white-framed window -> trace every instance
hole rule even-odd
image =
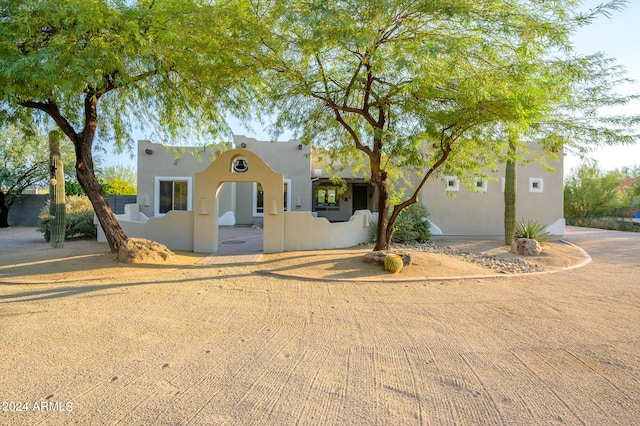
[[[191,177],[173,177],[155,176],[154,195],[154,216],[161,216],[172,210],[188,211],[192,211],[193,187]]]
[[[261,183],[253,182],[252,210],[252,217],[264,217],[264,195]],[[291,179],[284,179],[284,185],[283,189],[284,193],[284,211],[290,211],[291,201]]]
[[[445,179],[445,189],[448,191],[456,192],[460,190],[460,180],[455,176],[446,176]]]
[[[542,193],[543,191],[543,178],[529,178],[529,192],[538,193]]]
[[[477,190],[483,192],[487,192],[488,190],[488,181],[486,180],[478,180],[475,182],[475,186]]]

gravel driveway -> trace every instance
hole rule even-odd
[[[594,260],[582,268],[552,274],[498,279],[394,283],[370,282],[315,282],[256,275],[249,266],[219,265],[161,274],[62,284],[0,285],[0,360],[2,367],[0,425],[120,424],[127,425],[240,425],[244,424],[411,425],[495,425],[622,425],[639,424],[640,412],[640,234],[569,228],[566,238],[588,251]]]

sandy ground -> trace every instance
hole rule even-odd
[[[40,233],[32,228],[18,228],[1,229],[1,236],[11,244],[12,249],[3,249],[0,264],[0,283],[21,284],[57,283],[173,273],[179,271],[203,272],[208,276],[212,270],[196,271],[204,267],[225,266],[247,262],[255,265],[247,271],[310,279],[358,281],[392,281],[429,280],[462,276],[490,277],[501,272],[466,261],[462,257],[433,253],[427,253],[409,248],[399,248],[395,251],[412,254],[412,264],[397,274],[390,274],[382,267],[363,262],[363,256],[374,248],[370,244],[352,248],[318,251],[305,251],[274,254],[256,254],[252,251],[261,251],[261,231],[248,228],[222,229],[220,248],[220,255],[207,257],[202,253],[178,252],[167,262],[140,264],[123,264],[110,252],[107,244],[89,240],[68,240],[62,249],[53,249],[43,240]],[[519,256],[509,252],[509,248],[498,241],[450,241],[442,240],[435,244],[475,253],[481,253],[501,258],[519,258],[539,266],[544,270],[550,272],[580,264],[585,261],[585,254],[580,249],[563,242],[545,242],[542,255],[534,257]],[[248,245],[225,244],[239,242]]]
[[[496,273],[452,257],[427,256],[399,275],[416,281],[385,282],[385,272],[371,274],[371,265],[361,266],[359,249],[322,253],[305,252],[263,256],[258,264],[196,265],[202,256],[179,252],[171,265],[121,266],[104,245],[88,241],[72,241],[56,251],[41,242],[39,233],[16,239],[14,233],[28,230],[0,229],[0,363],[2,367],[0,425],[63,424],[184,425],[231,424],[484,424],[527,425],[554,424],[637,424],[640,413],[640,234],[570,228],[566,238],[584,248],[594,259],[580,268],[560,270],[583,261],[582,253],[566,245],[548,246],[540,260],[546,269],[559,272],[525,276],[445,279],[462,275],[492,275]],[[461,247],[506,256],[494,242],[455,242]],[[298,275],[321,276],[324,280],[278,277],[257,272],[264,269]],[[365,274],[366,281],[352,281]]]

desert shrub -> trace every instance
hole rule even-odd
[[[615,171],[609,172],[602,171],[597,165],[583,164],[577,169],[572,171],[564,183],[564,215],[569,225],[584,226],[593,226],[593,222],[599,218],[617,216],[628,206],[621,194],[620,189],[621,174]]]
[[[427,208],[422,203],[415,203],[402,210],[398,216],[394,225],[394,232],[392,236],[392,242],[397,243],[423,243],[428,241],[431,237],[430,228],[430,224],[427,219],[429,215]],[[370,221],[370,233],[374,242],[375,242],[377,221]]]
[[[96,228],[93,223],[94,215],[94,211],[90,201],[87,196],[68,196],[66,199],[66,225],[65,238],[80,237],[84,237],[95,238],[97,234]],[[50,222],[49,204],[48,200],[46,204],[42,209],[39,216],[39,231],[42,232],[46,241],[50,241],[49,220]]]
[[[548,241],[550,237],[550,233],[543,231],[548,227],[530,219],[525,222],[523,218],[516,226],[516,230],[515,235],[516,238],[525,238],[537,240],[539,242],[544,242]]]

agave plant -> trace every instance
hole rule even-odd
[[[545,242],[549,240],[551,234],[544,230],[548,227],[545,225],[543,225],[538,222],[532,220],[528,220],[525,222],[523,218],[517,225],[515,235],[516,238],[525,238],[537,240],[539,242]]]

